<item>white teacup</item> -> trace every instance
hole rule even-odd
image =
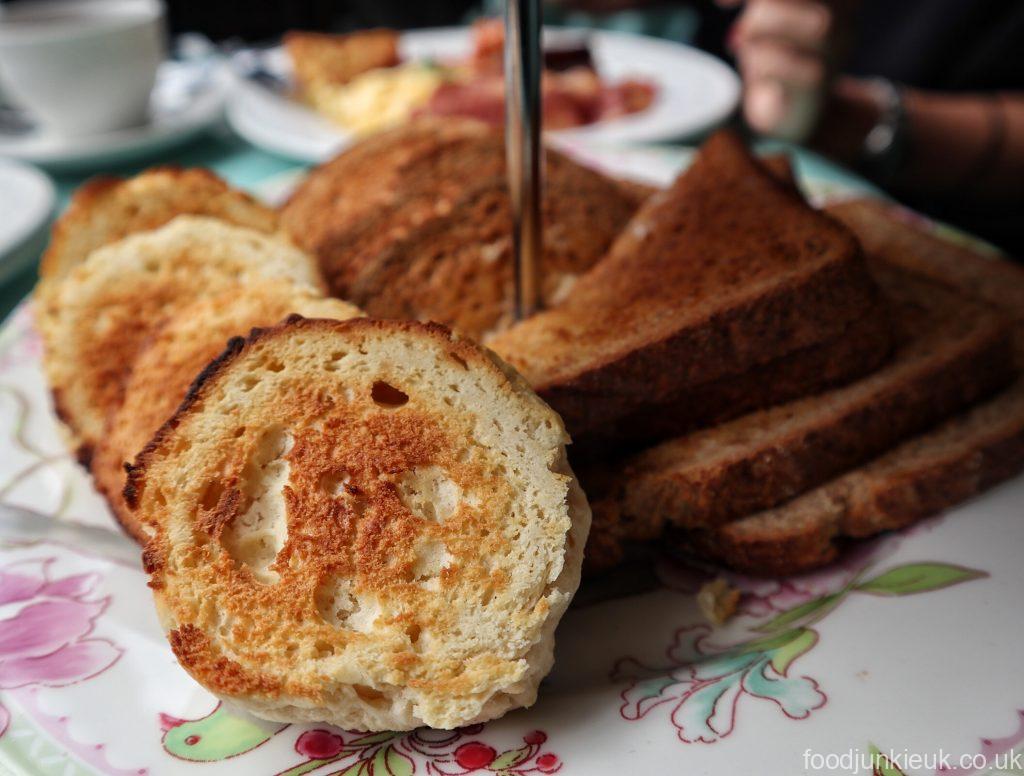
[[[5,96],[29,112],[46,127],[65,135],[78,135],[140,125],[147,121],[149,100],[158,67],[165,55],[164,10],[159,0],[52,0],[48,2],[25,2],[0,10],[0,85]]]

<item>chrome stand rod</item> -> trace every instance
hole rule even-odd
[[[513,218],[513,238],[515,269],[515,314],[519,321],[537,311],[540,305],[539,293],[541,266],[541,174],[542,170],[541,123],[541,0],[506,0],[504,57],[506,93],[506,151],[508,176]]]

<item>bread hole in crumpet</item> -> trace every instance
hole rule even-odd
[[[371,399],[379,406],[389,408],[400,407],[408,402],[409,396],[404,392],[398,388],[382,380],[374,381],[371,391]]]
[[[419,624],[414,622],[408,625],[405,630],[412,646],[416,646],[418,643],[422,632],[422,628]]]
[[[461,489],[439,466],[425,466],[412,469],[402,473],[396,484],[399,497],[404,506],[415,516],[423,520],[442,523],[454,514],[462,497]]]
[[[207,483],[201,495],[199,503],[201,509],[208,512],[216,509],[224,491],[224,486],[221,480],[216,479]]]
[[[316,657],[322,658],[331,656],[335,654],[335,648],[333,644],[325,640],[317,640],[314,645],[314,650]]]
[[[443,542],[428,540],[421,543],[417,548],[411,571],[412,581],[421,583],[428,582],[440,576],[443,571],[451,564],[453,558]]]
[[[337,371],[339,367],[339,362],[348,354],[342,350],[337,350],[331,352],[323,367],[328,371]]]
[[[347,486],[351,483],[351,478],[348,472],[343,470],[330,471],[322,475],[319,480],[320,487],[326,495],[333,497],[343,497],[347,494],[348,490]]]
[[[287,538],[287,517],[283,489],[289,480],[290,467],[286,457],[293,443],[292,436],[281,426],[272,426],[260,434],[241,473],[238,486],[246,508],[226,524],[220,538],[223,547],[239,566],[247,567],[261,584],[275,584],[280,576],[271,567]]]
[[[381,611],[379,603],[371,596],[359,593],[354,589],[351,579],[329,575],[318,584],[314,597],[314,601],[318,614],[324,622],[332,626],[365,633],[371,632]]]
[[[349,505],[355,515],[362,515],[367,505],[366,499],[360,490],[353,482],[348,472],[344,470],[327,471],[321,475],[318,482],[321,490],[328,497]]]
[[[384,697],[383,693],[369,686],[360,684],[356,684],[352,686],[358,697],[365,702],[373,704],[381,701]]]
[[[481,593],[480,600],[481,606],[485,607],[492,601],[494,594],[494,589],[492,585],[487,585]]]
[[[334,626],[342,626],[346,624],[350,615],[358,611],[360,607],[359,602],[352,593],[348,580],[329,577],[318,586],[315,593],[315,604],[320,617],[327,623]]]

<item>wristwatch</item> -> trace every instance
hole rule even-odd
[[[870,177],[882,183],[892,180],[898,173],[906,160],[908,139],[906,112],[901,89],[890,81],[883,78],[876,78],[868,82],[880,107],[879,118],[865,136],[861,149],[860,166]]]

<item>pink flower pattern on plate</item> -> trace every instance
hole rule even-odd
[[[108,606],[110,598],[93,598],[93,592],[100,579],[99,574],[89,573],[51,579],[50,568],[54,558],[19,561],[0,568],[0,604],[6,615],[0,621],[0,690],[11,690],[34,685],[52,687],[66,686],[93,677],[113,665],[120,656],[121,650],[105,639],[90,637],[97,619]],[[8,710],[0,704],[0,736],[6,731],[10,718]]]

